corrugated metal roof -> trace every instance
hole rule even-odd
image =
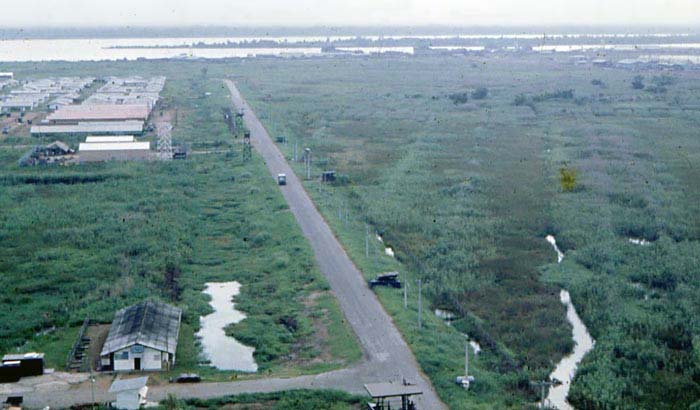
[[[123,379],[115,380],[110,387],[109,393],[114,393],[131,390],[139,390],[147,384],[148,380],[148,376],[144,376],[136,378],[128,379]]]
[[[75,133],[79,134],[96,133],[109,133],[118,132],[139,133],[143,132],[143,122],[139,121],[125,121],[123,122],[107,122],[79,123],[76,125],[36,125],[31,127],[31,134],[68,134]]]
[[[41,359],[45,358],[43,353],[29,352],[31,353],[13,354],[8,354],[4,356],[3,355],[2,361],[20,361],[26,359]]]
[[[105,356],[124,348],[137,344],[173,354],[175,354],[178,338],[182,309],[157,301],[145,301],[138,304],[117,311],[102,349],[101,355]]]
[[[65,143],[61,141],[55,141],[52,143],[47,145],[46,148],[50,149],[53,148],[58,148],[64,151],[64,152],[68,152],[71,151],[70,147]]]
[[[79,151],[115,151],[138,150],[150,150],[150,142],[87,142],[79,144]]]
[[[87,136],[85,140],[86,143],[95,143],[99,142],[104,143],[113,143],[134,142],[136,138],[132,135],[125,135],[123,136]]]
[[[408,385],[397,383],[386,382],[384,383],[379,383],[365,384],[365,388],[372,398],[395,397],[406,395],[419,395],[423,393],[419,387],[415,385]]]
[[[106,120],[133,119],[147,119],[149,115],[149,107],[145,104],[123,105],[91,105],[74,105],[62,107],[55,112],[46,117],[48,121],[53,121]]]

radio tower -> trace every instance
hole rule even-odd
[[[157,148],[158,154],[158,158],[162,160],[171,160],[173,157],[173,153],[171,132],[173,127],[170,123],[158,123],[156,131],[158,137]]]

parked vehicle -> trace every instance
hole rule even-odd
[[[194,373],[183,373],[176,377],[170,379],[171,384],[172,383],[197,383],[201,382],[201,378],[198,374]]]
[[[370,280],[368,283],[370,288],[373,288],[375,286],[384,286],[396,288],[402,288],[402,283],[398,278],[399,272],[390,272],[388,273],[384,273],[379,275],[374,279]]]
[[[280,186],[286,185],[287,181],[286,180],[286,174],[282,173],[279,173],[277,177],[278,185],[282,185]]]

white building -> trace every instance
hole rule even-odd
[[[122,410],[137,410],[141,408],[141,406],[147,404],[146,398],[148,390],[147,384],[148,376],[124,380],[120,379],[113,382],[108,392],[116,395],[116,400],[113,404],[114,408]]]
[[[150,370],[169,370],[174,364],[182,311],[178,308],[161,302],[153,301],[146,301],[117,311],[101,353],[101,369],[119,371]]]
[[[79,144],[80,162],[91,162],[110,161],[114,160],[125,161],[147,160],[152,159],[153,152],[150,149],[150,142],[146,141],[140,142],[136,141],[133,135],[111,136],[96,136],[92,135],[87,137],[85,142]]]

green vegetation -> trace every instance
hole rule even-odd
[[[559,180],[560,178],[560,183],[562,190],[566,192],[570,192],[575,190],[577,186],[577,173],[576,169],[572,169],[567,167],[562,167],[559,172],[560,173]]]
[[[643,82],[644,81],[644,77],[642,75],[638,75],[633,78],[632,83],[632,88],[636,90],[641,90],[645,88],[645,86]]]
[[[362,408],[363,398],[336,391],[321,391],[298,390],[285,392],[261,394],[243,394],[221,398],[206,400],[179,400],[171,396],[159,404],[158,410],[191,410],[232,408],[239,409],[301,410],[313,409],[326,410],[354,410]]]
[[[695,73],[682,74],[683,88],[678,78],[657,81],[669,92],[637,94],[630,88],[628,71],[568,66],[562,71],[560,62],[520,57],[516,63],[478,58],[429,58],[334,61],[289,61],[282,64],[250,63],[233,70],[243,91],[273,134],[288,136],[290,142],[281,147],[292,158],[295,143],[314,151],[316,170],[333,169],[347,177],[347,184],[325,185],[309,180],[307,189],[368,278],[383,270],[400,269],[409,283],[409,309],[404,309],[401,291],[378,289],[380,298],[404,334],[422,366],[451,408],[521,408],[535,399],[528,380],[546,377],[558,359],[571,349],[570,329],[557,296],[559,287],[567,288],[597,344],[585,359],[569,396],[578,409],[685,408],[699,399],[698,368],[700,326],[692,320],[700,311],[697,271],[700,239],[698,172],[698,117],[692,110],[700,101],[700,80]],[[458,331],[478,340],[486,350],[471,362],[477,381],[468,393],[451,384],[461,367],[463,340]],[[415,281],[420,276],[431,307],[450,309],[460,316],[451,329],[425,311],[423,331],[416,328]],[[398,261],[372,250],[365,258],[365,221],[395,250]],[[463,104],[468,78],[490,89],[488,102],[480,107]],[[554,234],[567,256],[561,266],[543,238]],[[631,243],[629,238],[653,241],[648,246]],[[373,240],[371,248],[384,246]]]
[[[472,98],[476,100],[481,100],[487,98],[489,93],[487,88],[485,87],[478,87],[477,89],[472,92]]]
[[[461,92],[459,93],[454,93],[449,95],[448,98],[453,101],[454,105],[463,104],[469,101],[469,93],[467,92]]]
[[[202,291],[206,282],[238,280],[243,286],[235,304],[249,317],[226,332],[256,348],[255,357],[262,374],[286,375],[321,371],[344,366],[360,357],[360,351],[313,260],[313,256],[275,184],[258,156],[246,163],[241,160],[240,149],[225,123],[221,109],[230,105],[227,90],[195,65],[123,63],[17,65],[18,77],[28,73],[33,76],[91,73],[96,74],[163,74],[169,77],[164,93],[164,106],[153,113],[176,111],[174,138],[188,143],[195,151],[216,149],[216,154],[195,154],[185,161],[87,164],[64,167],[18,167],[16,161],[23,151],[0,145],[0,235],[3,245],[0,251],[0,285],[5,291],[0,299],[0,351],[37,349],[47,352],[48,366],[62,368],[79,326],[87,315],[96,322],[108,323],[117,309],[152,296],[183,307],[183,323],[175,373],[192,370],[213,378],[227,378],[228,374],[203,366],[196,335],[200,317],[212,311]],[[42,142],[27,136],[15,136],[9,141]],[[77,139],[67,140],[75,146]]]
[[[308,145],[313,151],[314,173],[334,168],[339,176],[335,184],[306,181],[307,189],[367,279],[386,270],[399,270],[408,284],[409,308],[404,310],[402,291],[377,288],[378,294],[445,402],[453,409],[528,408],[537,398],[528,381],[544,378],[573,345],[558,289],[566,288],[597,344],[584,360],[571,389],[570,401],[580,409],[674,409],[700,406],[700,297],[700,241],[699,138],[700,79],[697,73],[649,73],[641,88],[663,87],[666,91],[639,92],[631,84],[629,71],[569,65],[552,58],[520,57],[432,57],[326,60],[251,60],[209,64],[205,73],[201,62],[146,62],[49,65],[54,73],[162,72],[172,78],[164,92],[180,110],[176,137],[192,143],[194,149],[227,151],[173,164],[106,164],[72,168],[19,169],[15,164],[21,150],[0,149],[0,201],[3,248],[0,252],[1,286],[12,291],[0,301],[0,339],[7,349],[29,339],[38,344],[52,336],[32,336],[46,326],[77,326],[87,313],[107,321],[114,309],[145,296],[172,297],[174,291],[163,286],[169,266],[179,266],[180,305],[186,308],[181,355],[194,358],[196,318],[208,310],[201,285],[208,280],[239,280],[245,285],[238,301],[250,318],[229,331],[258,348],[262,366],[284,373],[291,352],[319,325],[316,316],[324,313],[331,338],[327,343],[339,365],[359,356],[331,296],[310,261],[310,253],[258,159],[241,164],[235,140],[228,137],[221,110],[227,102],[219,77],[232,76],[274,137],[288,137],[280,146],[290,159]],[[452,383],[463,370],[463,331],[485,348],[471,363],[477,382],[467,392]],[[424,296],[423,329],[417,327],[416,279],[422,279]],[[459,317],[450,328],[431,313],[432,308],[450,309]],[[566,257],[560,265],[544,236],[555,235]],[[385,241],[372,240],[366,257],[365,223]],[[470,91],[488,88],[488,97],[469,105]],[[323,369],[326,364],[302,359],[302,371]],[[301,357],[319,356],[315,347],[302,344]],[[18,73],[34,73],[35,64],[7,68]],[[383,254],[384,245],[394,248],[396,259]],[[5,144],[21,144],[22,137],[13,136]],[[69,338],[70,327],[54,337]],[[309,313],[303,301],[316,300]],[[577,172],[562,179],[561,169]]]

